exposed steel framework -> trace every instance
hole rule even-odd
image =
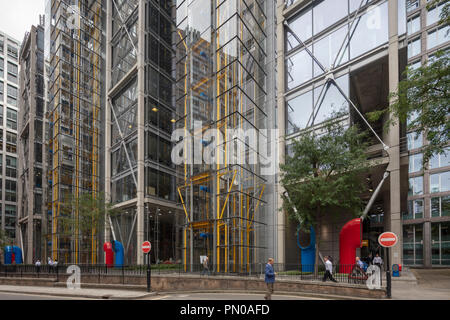
[[[266,94],[264,80],[266,73],[263,69],[266,54],[264,50],[265,35],[265,1],[206,1],[190,4],[186,1],[177,6],[177,80],[177,107],[180,117],[177,123],[179,128],[184,128],[184,166],[178,188],[178,194],[185,213],[183,260],[187,272],[189,264],[199,264],[199,256],[208,255],[217,272],[249,272],[257,259],[259,248],[257,238],[265,231],[265,224],[261,222],[263,199],[266,182],[261,175],[258,164],[249,163],[248,158],[259,157],[258,148],[247,143],[244,136],[230,134],[231,130],[241,129],[243,133],[253,129],[256,134],[266,126],[265,98]],[[197,155],[209,146],[213,152],[213,165]]]
[[[91,193],[95,199],[98,193],[100,177],[99,162],[101,131],[100,115],[102,100],[102,72],[103,68],[102,49],[102,0],[80,0],[76,1],[60,0],[51,0],[51,20],[50,53],[51,53],[48,115],[50,122],[50,132],[49,147],[51,158],[48,178],[51,186],[52,198],[49,207],[52,215],[50,236],[51,246],[51,257],[66,263],[70,262],[81,263],[98,263],[100,231],[93,229],[87,234],[82,234],[78,225],[79,213],[75,208],[72,212],[63,212],[61,204],[73,195],[77,198],[84,193]],[[59,219],[64,215],[72,215],[76,222],[71,236],[62,235]]]

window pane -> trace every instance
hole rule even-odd
[[[312,11],[313,10],[309,9],[293,19],[288,21],[290,27],[295,33],[300,40],[304,42],[311,38],[312,34]],[[288,50],[289,50],[299,45],[298,41],[289,33],[287,33],[287,46]]]
[[[430,192],[433,193],[439,192],[439,174],[433,174],[435,175],[430,175]]]
[[[447,26],[438,29],[432,32],[428,33],[427,44],[427,49],[430,49],[439,45],[440,45],[449,40],[449,37],[448,32],[450,28],[449,26]]]
[[[314,28],[313,30],[314,34],[318,34],[320,32],[330,26],[344,17],[348,15],[348,5],[347,1],[322,1],[322,2],[313,7],[313,16]]]
[[[431,216],[434,217],[439,217],[440,215],[440,198],[431,198]]]
[[[420,37],[408,43],[408,58],[410,58],[420,54],[421,52],[421,41]]]
[[[329,119],[332,114],[339,111],[348,112],[348,103],[344,96],[338,90],[334,84],[331,84],[328,89],[325,95],[322,103],[315,112],[314,124],[317,124]],[[347,74],[335,80],[340,87],[348,96],[349,92],[349,81],[348,74]],[[323,87],[322,85],[314,90],[314,106],[319,98],[320,93]]]
[[[408,34],[412,34],[419,31],[420,29],[420,15],[408,20],[407,26]]]
[[[440,224],[441,230],[441,242],[444,241],[450,241],[450,222],[445,222]]]
[[[286,59],[287,81],[287,89],[290,90],[311,79],[312,77],[312,71],[313,61],[310,55],[305,51],[307,50],[303,50]],[[311,50],[311,48],[308,49]]]
[[[287,102],[287,134],[291,134],[305,128],[313,109],[313,95],[311,90]]]
[[[450,196],[446,196],[441,198],[441,216],[450,216]]]
[[[345,26],[332,33],[318,41],[314,43],[313,47],[315,56],[325,68],[330,68],[334,62],[344,40],[347,34],[348,30],[347,26]],[[336,65],[337,66],[348,61],[348,46],[347,46],[344,53],[340,52],[339,59]],[[314,62],[314,75],[317,76],[323,73],[319,66]]]
[[[423,212],[424,208],[423,204],[423,200],[415,200],[414,203],[414,214],[415,214],[414,218],[417,219],[423,218]]]
[[[445,192],[450,191],[450,170],[449,172],[445,172],[441,174],[440,181],[441,179],[440,183],[441,185],[440,192]]]
[[[416,172],[421,171],[422,168],[423,154],[420,153],[420,154],[411,155],[409,158],[409,173],[413,173]]]
[[[369,10],[356,21],[359,23],[356,23],[351,32],[352,36],[350,44],[350,58],[352,59],[361,55],[375,48],[388,41],[388,4],[386,2],[378,6]]]

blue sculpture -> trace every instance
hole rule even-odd
[[[124,249],[122,243],[118,241],[114,240],[112,241],[115,260],[115,267],[122,267],[124,262]]]
[[[297,231],[297,244],[298,246],[301,250],[301,256],[302,272],[314,272],[315,261],[315,257],[316,249],[315,250],[316,242],[316,237],[315,232],[313,227],[310,228],[310,243],[308,246],[304,247],[301,246],[299,238],[300,234],[299,229],[300,231],[300,226]]]

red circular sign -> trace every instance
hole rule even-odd
[[[378,239],[379,244],[384,247],[392,247],[396,245],[398,241],[398,238],[396,234],[392,232],[385,232],[381,234]]]
[[[144,243],[143,241],[142,247],[142,251],[145,253],[149,253],[151,249],[151,243],[149,241],[145,241]]]

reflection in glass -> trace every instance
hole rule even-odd
[[[312,78],[312,64],[313,60],[306,50],[303,50],[286,59],[287,83],[287,88],[288,90],[292,89],[309,80]],[[311,50],[311,48],[308,49]]]
[[[356,21],[351,31],[350,54],[350,58],[353,59],[375,48],[388,41],[388,3],[384,1],[384,3],[367,11],[360,17]]]
[[[319,33],[336,22],[348,15],[348,3],[345,1],[323,1],[313,7],[313,24],[314,26],[313,31],[315,35]]]
[[[330,118],[333,113],[342,112],[348,112],[348,108],[349,106],[347,101],[334,84],[330,84],[328,89],[320,106],[319,105],[315,111],[314,125],[320,123]],[[337,79],[336,78],[336,82],[341,89],[348,95],[349,91],[349,78],[347,74]],[[317,102],[319,100],[319,96],[323,86],[314,89],[314,106]]]
[[[307,124],[313,109],[313,95],[311,90],[287,102],[287,134],[291,134],[305,128]]]
[[[313,47],[314,49],[314,55],[320,62],[325,68],[330,69],[335,60],[339,50],[340,50],[343,42],[346,37],[348,30],[347,25],[326,36],[320,40],[314,43]],[[348,45],[342,49],[346,51],[340,54],[337,62],[337,66],[348,61]],[[323,73],[321,69],[318,65],[314,64],[314,75],[317,76]]]
[[[311,38],[312,34],[312,10],[311,8],[301,13],[299,16],[298,16],[288,21],[290,27],[300,40],[304,42]],[[291,33],[287,32],[287,49],[290,50],[295,47],[299,45],[299,43],[294,37]]]

